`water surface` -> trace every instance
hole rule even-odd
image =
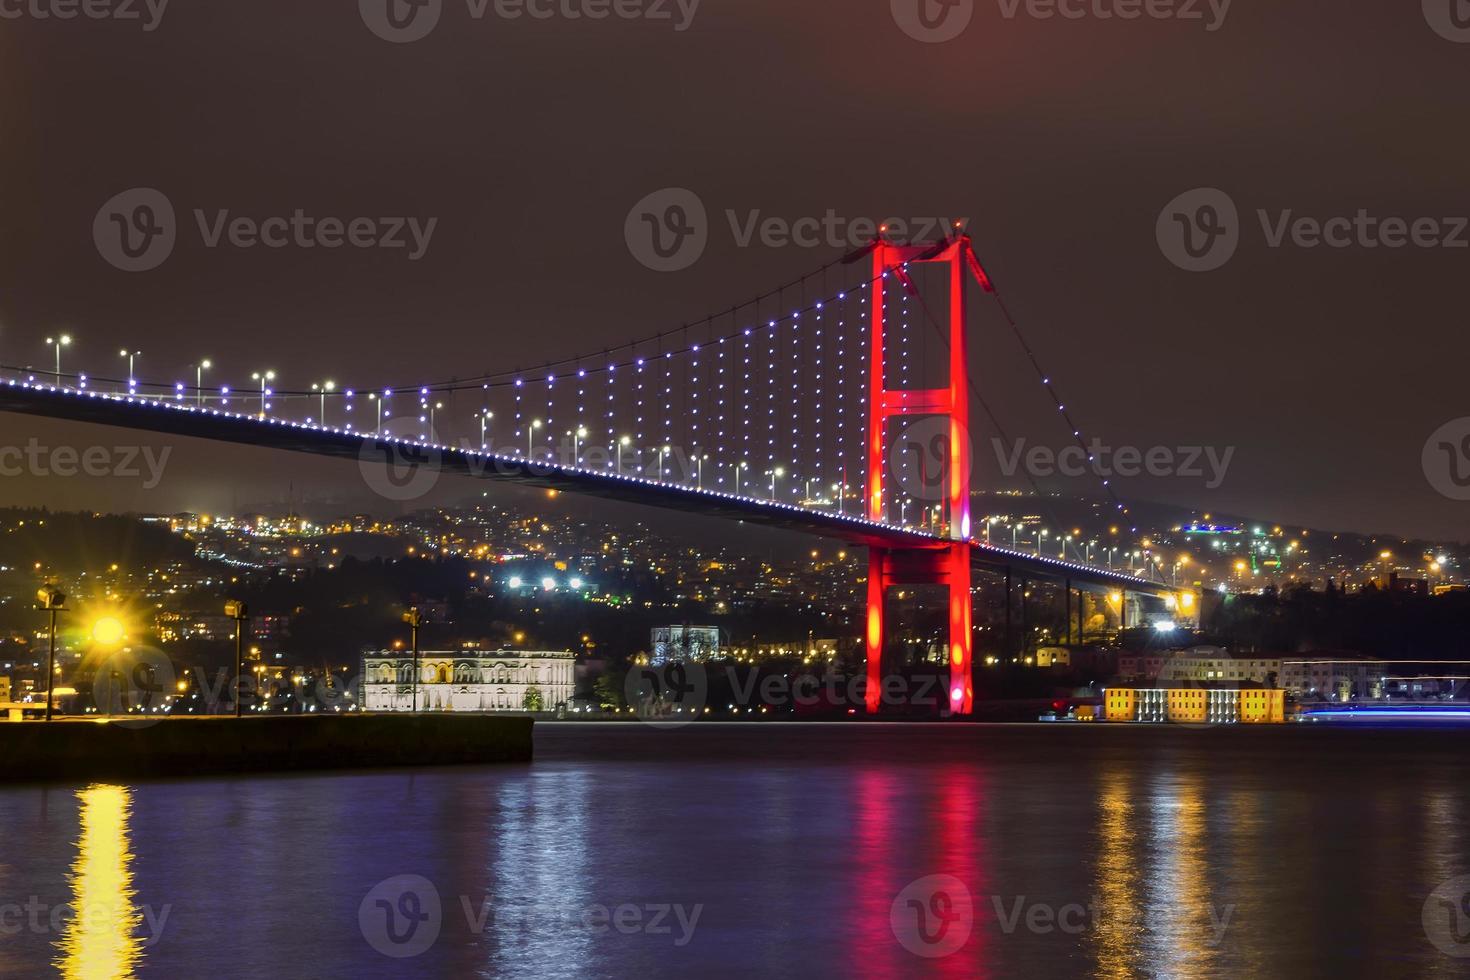
[[[0,973],[31,976],[434,976],[783,977],[932,975],[970,977],[1470,976],[1470,881],[1466,850],[1470,802],[1466,735],[1289,728],[1252,730],[1050,726],[702,724],[671,732],[640,725],[538,725],[536,762],[513,766],[0,789]]]

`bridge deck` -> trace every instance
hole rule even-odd
[[[941,547],[946,541],[932,534],[827,511],[598,471],[452,447],[425,445],[408,440],[380,439],[371,434],[231,412],[158,398],[117,395],[6,379],[0,386],[0,411],[46,417],[346,459],[380,471],[389,464],[426,466],[451,474],[502,481],[752,523],[836,539],[857,547]],[[1077,586],[1115,588],[1160,596],[1173,591],[1124,573],[972,542],[975,566],[1013,570],[1034,578],[1069,579]]]

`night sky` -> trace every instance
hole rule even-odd
[[[1461,377],[1470,357],[1462,296],[1470,248],[1270,247],[1258,216],[1450,218],[1470,214],[1469,47],[1436,34],[1419,4],[1232,3],[1222,23],[1204,2],[1200,19],[1038,19],[997,0],[976,3],[969,28],[949,43],[922,43],[901,30],[887,0],[707,0],[661,19],[474,18],[464,0],[446,0],[437,28],[416,43],[390,44],[367,29],[354,0],[173,0],[151,32],[140,21],[0,19],[0,363],[50,365],[43,338],[65,328],[77,338],[66,364],[119,374],[118,347],[143,350],[138,377],[172,381],[203,355],[215,360],[214,382],[242,384],[253,369],[275,368],[288,388],[327,376],[363,388],[477,374],[608,346],[726,308],[837,257],[844,247],[739,246],[728,216],[967,217],[980,255],[1081,424],[1110,445],[1237,447],[1221,486],[1181,478],[1120,481],[1121,494],[1311,526],[1465,539],[1466,506],[1435,491],[1420,458],[1431,432],[1469,412]],[[180,443],[159,490],[119,481],[10,478],[0,482],[0,504],[208,510],[295,494],[324,494],[362,482],[352,465]],[[427,253],[411,262],[405,249],[206,248],[193,209],[237,215],[437,218]],[[976,301],[972,371],[1010,433],[1061,448],[1067,435],[993,306]],[[106,263],[93,243],[93,217],[110,197],[135,186],[160,189],[180,213],[178,245],[160,268],[130,275]],[[623,229],[635,202],[667,186],[693,190],[709,212],[709,246],[692,268],[656,273],[631,255]],[[1185,272],[1163,254],[1155,227],[1170,200],[1200,186],[1222,189],[1239,209],[1239,251],[1217,271]],[[92,445],[139,441],[127,434],[0,415],[0,444]],[[994,459],[982,427],[976,453]],[[1051,484],[1094,493],[1095,483]]]

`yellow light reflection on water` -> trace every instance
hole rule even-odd
[[[1111,778],[1098,799],[1099,814],[1096,888],[1100,905],[1097,922],[1098,954],[1097,976],[1106,980],[1127,980],[1139,975],[1138,938],[1143,929],[1138,862],[1139,855],[1134,827],[1135,815],[1132,800],[1132,788],[1125,780]]]
[[[61,954],[55,964],[62,977],[78,980],[102,980],[135,976],[142,955],[143,941],[135,936],[143,918],[134,903],[128,823],[131,795],[125,787],[96,784],[77,793],[80,804],[80,840],[69,878],[72,891],[71,912],[58,943]]]

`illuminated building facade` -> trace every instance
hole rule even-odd
[[[1115,722],[1174,723],[1183,724],[1279,724],[1285,722],[1285,691],[1278,689],[1185,688],[1161,689],[1107,688],[1104,698],[1104,721]]]
[[[721,650],[721,636],[719,628],[699,626],[655,627],[651,632],[650,662],[654,665],[677,662],[704,662],[719,657]]]
[[[528,710],[528,694],[537,693],[541,710],[553,710],[571,699],[575,685],[575,655],[567,652],[500,650],[493,651],[465,650],[461,651],[425,651],[420,653],[417,698],[418,710],[480,712]],[[363,657],[363,704],[366,711],[412,711],[415,702],[413,656],[400,651],[383,651]]]

